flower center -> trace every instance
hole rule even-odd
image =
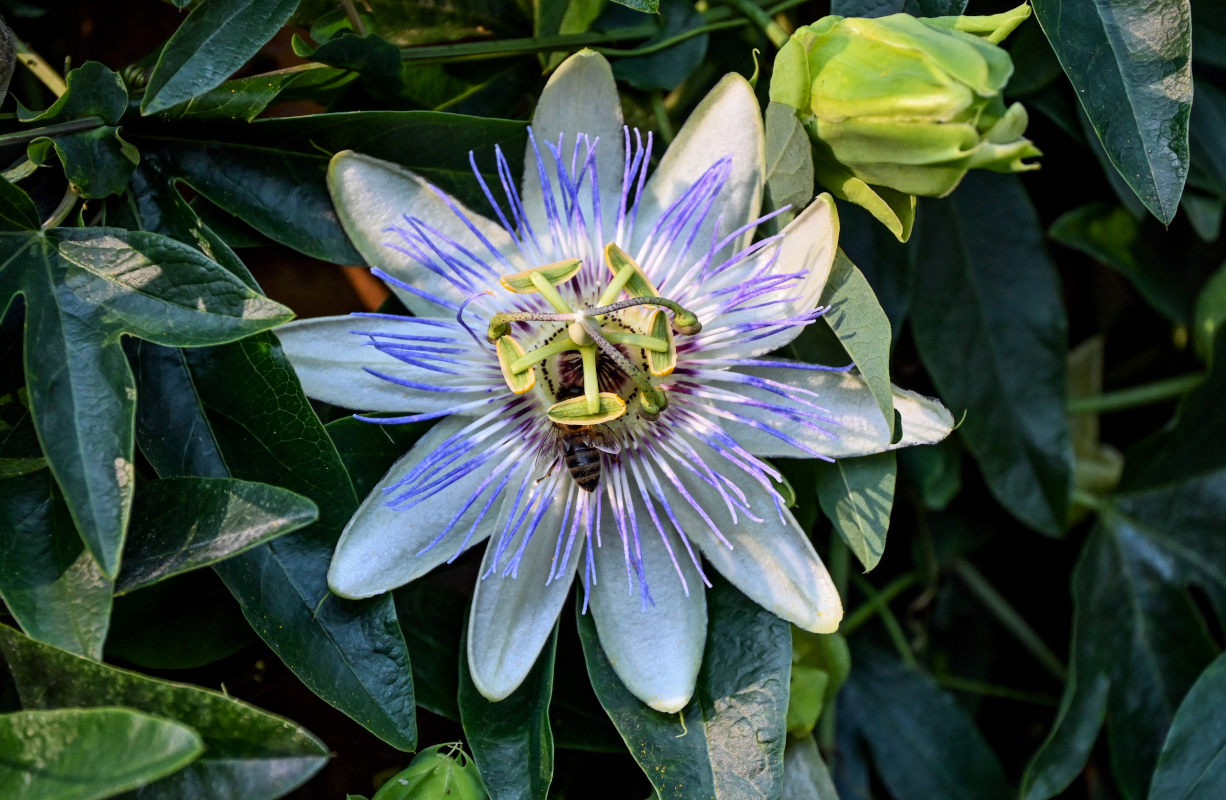
[[[553,356],[576,350],[581,358],[582,387],[562,385],[546,415],[555,423],[566,425],[596,425],[614,420],[626,413],[626,404],[620,393],[600,391],[600,359],[615,366],[637,390],[641,413],[652,420],[668,405],[666,394],[651,383],[650,375],[660,377],[670,374],[677,364],[674,334],[693,335],[702,329],[696,316],[675,302],[661,296],[636,262],[615,244],[609,243],[603,251],[612,276],[593,308],[572,309],[556,288],[572,279],[583,265],[579,259],[570,259],[502,277],[502,287],[516,293],[539,293],[555,312],[508,312],[495,314],[490,321],[487,336],[495,345],[506,386],[519,395],[528,392],[536,385],[536,365]],[[556,322],[565,325],[563,334],[528,352],[510,335],[511,322]],[[630,308],[656,306],[641,332],[626,329],[607,316]],[[640,348],[646,357],[642,360],[628,358],[621,346]],[[631,297],[616,299],[624,292]]]

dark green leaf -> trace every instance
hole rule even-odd
[[[782,788],[785,723],[791,658],[790,625],[749,600],[719,578],[707,593],[708,621],[706,649],[693,700],[677,715],[663,714],[644,705],[619,682],[600,645],[591,615],[579,614],[578,624],[589,674],[597,696],[661,799],[730,798],[778,795]]]
[[[329,422],[325,427],[345,465],[357,495],[364,496],[369,493],[395,462],[409,450],[416,441],[429,427],[429,423],[419,423],[396,425],[373,424],[349,416]]]
[[[1202,359],[1211,364],[1213,343],[1220,332],[1226,329],[1226,265],[1222,266],[1207,281],[1198,296],[1193,315],[1192,333],[1193,343]]]
[[[297,7],[299,0],[201,0],[166,43],[150,77],[141,105],[142,114],[156,113],[191,99],[219,85],[250,58],[286,23]]]
[[[86,550],[57,491],[49,469],[40,470],[0,480],[0,595],[9,611],[27,634],[39,640],[91,658],[100,659],[110,617],[112,585]]]
[[[908,13],[914,16],[932,17],[937,16],[960,15],[966,7],[966,0],[833,0],[831,13],[847,17],[865,17],[874,18],[896,13]]]
[[[1212,800],[1226,796],[1226,718],[1223,714],[1223,699],[1226,695],[1226,655],[1220,655],[1205,671],[1191,688],[1177,710],[1158,762],[1148,795],[1151,800]]]
[[[1217,145],[1226,135],[1226,92],[1206,80],[1197,80],[1196,85],[1196,101],[1191,115],[1189,133],[1192,158],[1192,170],[1189,176],[1189,183],[1212,193],[1220,199],[1226,199],[1226,156]]]
[[[1085,767],[1103,724],[1106,713],[1110,683],[1104,675],[1098,674],[1087,686],[1079,681],[1075,656],[1061,705],[1052,730],[1027,767],[1022,779],[1020,794],[1022,800],[1046,800],[1064,791]]]
[[[851,675],[841,694],[840,714],[852,712],[857,730],[871,752],[879,775],[895,800],[999,800],[1010,795],[1000,763],[976,727],[958,704],[929,678],[882,651],[865,647],[853,649]]]
[[[86,198],[101,198],[120,193],[125,189],[140,158],[138,150],[120,136],[118,128],[107,126],[53,138],[42,137],[32,141],[27,152],[31,161],[43,165],[49,157],[49,150],[52,146],[64,169],[65,176],[76,193]]]
[[[204,120],[253,120],[273,102],[288,93],[297,94],[309,91],[314,99],[319,99],[325,94],[342,88],[356,77],[350,71],[309,64],[297,70],[285,70],[230,80],[182,104],[160,113],[159,117],[169,120],[185,119]]]
[[[818,305],[830,307],[822,318],[838,337],[872,392],[893,436],[894,428],[893,390],[890,382],[889,363],[892,334],[889,320],[864,276],[843,252],[839,250]]]
[[[7,787],[6,800],[98,800],[154,781],[178,770],[195,760],[204,749],[200,738],[189,726],[122,708],[83,709],[32,710],[0,715],[0,786]]]
[[[1019,519],[1051,536],[1063,530],[1072,478],[1071,450],[1064,400],[1067,325],[1057,274],[1044,249],[1038,219],[1016,177],[971,173],[951,199],[929,205],[916,241],[917,273],[912,318],[917,348],[941,396],[957,418],[964,409],[967,417],[959,431],[981,467],[994,496]]]
[[[1139,220],[1123,207],[1097,203],[1066,212],[1054,222],[1049,230],[1050,236],[1060,243],[1078,250],[1108,265],[1126,277],[1151,306],[1172,321],[1187,323],[1202,276],[1189,269],[1171,270],[1168,255],[1170,243],[1167,233],[1158,222]]]
[[[834,463],[818,463],[817,495],[823,512],[867,571],[875,567],[883,554],[893,501],[897,469],[895,453],[888,452],[856,458],[841,459]]]
[[[814,737],[807,736],[801,739],[789,739],[785,753],[783,788],[781,800],[838,800],[838,796],[825,763],[823,761]]]
[[[522,684],[508,697],[498,702],[490,702],[478,692],[469,675],[467,658],[460,658],[459,708],[467,739],[487,790],[496,800],[545,800],[553,774],[554,743],[549,721],[549,708],[552,693],[557,634],[556,630]]]
[[[377,98],[395,100],[401,93],[404,87],[403,73],[404,69],[398,47],[376,34],[357,35],[352,33],[346,33],[330,39],[317,48],[303,47],[300,39],[295,38],[294,44],[297,54],[339,69],[351,70],[360,74],[370,93]]]
[[[43,111],[35,113],[18,108],[18,117],[21,122],[45,124],[89,117],[97,117],[104,125],[113,126],[118,124],[128,106],[128,93],[119,75],[99,62],[89,61],[68,73],[66,80],[67,90],[49,107]]]
[[[935,445],[920,447],[910,447],[898,451],[899,466],[905,479],[910,481],[919,491],[921,500],[928,509],[939,511],[945,509],[962,488],[961,462],[962,450],[957,441],[951,438]]]
[[[212,202],[236,216],[270,238],[312,256],[344,264],[362,263],[337,220],[326,186],[326,165],[331,154],[347,148],[402,164],[479,211],[487,204],[469,165],[469,152],[474,150],[487,183],[498,185],[490,145],[500,143],[513,171],[518,173],[526,140],[523,123],[442,113],[409,111],[324,114],[287,119],[262,120],[242,128],[218,127],[214,138],[204,142],[188,136],[163,136],[142,144],[146,152],[160,158],[166,172],[181,178]],[[413,141],[414,147],[405,149],[404,142]]]
[[[158,582],[174,575],[224,560],[281,535],[308,525],[318,518],[318,510],[311,501],[290,491],[266,484],[220,478],[184,478],[165,478],[143,484],[136,496],[123,568],[116,583],[116,592],[123,593]]]
[[[40,441],[87,547],[108,577],[116,574],[131,501],[134,385],[117,340],[122,332],[171,345],[197,345],[229,341],[289,319],[288,310],[251,290],[196,250],[160,235],[109,228],[63,228],[40,233],[0,233],[0,255],[16,263],[8,271],[8,288],[26,295],[28,307],[25,342],[25,371]]]
[[[466,39],[526,35],[528,5],[514,0],[388,0],[368,5],[358,4],[359,14],[370,28],[397,45],[432,44]],[[343,30],[350,30],[348,23],[324,12],[336,12],[336,4],[327,0],[303,0],[297,19],[311,26],[311,37],[319,43]]]
[[[653,14],[657,12],[660,4],[660,0],[610,0],[613,2],[631,9],[645,13]]]
[[[26,192],[7,180],[0,178],[0,229],[7,230],[37,230],[40,223],[37,211],[30,197]]]
[[[814,197],[814,179],[812,149],[806,132],[792,109],[784,104],[771,102],[765,111],[765,147],[766,169],[764,178],[770,195],[771,206],[776,209],[790,204],[793,213],[802,210]]]
[[[417,704],[437,714],[459,722],[460,714],[457,700],[461,657],[460,641],[465,622],[469,598],[433,581],[429,574],[397,590],[394,594],[399,623],[412,656],[413,685]]]
[[[868,212],[854,205],[844,205],[839,210],[840,231],[839,236],[841,251],[857,265],[872,287],[875,297],[888,318],[894,342],[901,334],[911,303],[913,276],[910,248],[875,221]]]
[[[0,653],[5,659],[15,692],[23,709],[88,708],[122,706],[187,724],[198,732],[206,748],[202,756],[180,772],[136,790],[131,796],[140,800],[182,800],[189,797],[232,797],[247,800],[273,800],[304,782],[325,764],[328,752],[310,733],[290,722],[214,692],[155,679],[99,664],[28,639],[7,628],[0,627]]]
[[[688,78],[703,61],[706,54],[709,40],[708,34],[700,33],[657,52],[641,56],[616,59],[612,65],[614,76],[640,90],[670,90]],[[637,9],[658,13],[659,32],[645,41],[642,46],[650,46],[673,38],[705,24],[704,18],[689,0],[651,0],[659,8]],[[613,0],[634,7],[631,3]]]
[[[117,658],[146,669],[189,669],[204,666],[234,654],[258,639],[244,618],[238,604],[218,577],[209,569],[184,574],[116,598],[104,656],[108,661]]]
[[[1187,0],[1161,0],[1153,5],[1126,0],[1097,0],[1081,3],[1064,3],[1053,0],[1037,0],[1032,6],[1111,162],[1148,209],[1163,223],[1169,223],[1175,214],[1188,170],[1188,123],[1192,97],[1190,12]]]
[[[412,684],[408,656],[389,595],[364,601],[348,601],[331,595],[325,578],[339,531],[356,506],[356,499],[340,458],[301,392],[297,380],[279,347],[270,338],[246,340],[226,348],[188,352],[193,380],[230,470],[235,477],[271,481],[311,498],[321,510],[320,524],[258,547],[215,567],[239,602],[253,627],[312,690],[396,747],[412,750],[416,739]]]

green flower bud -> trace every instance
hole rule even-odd
[[[819,181],[836,195],[863,205],[881,218],[871,199],[900,216],[913,216],[914,195],[940,197],[951,192],[970,168],[983,168],[1003,173],[1038,168],[1022,160],[1041,154],[1023,134],[1027,124],[1027,113],[1019,103],[1006,108],[1001,93],[1014,69],[1008,53],[996,45],[1031,13],[1028,5],[989,17],[916,18],[902,13],[874,19],[829,16],[797,30],[778,54],[770,88],[771,101],[790,107],[814,143],[815,173]],[[909,234],[909,217],[899,224]]]
[[[476,766],[461,749],[459,743],[438,745],[421,751],[406,769],[390,778],[374,796],[371,800],[409,800],[413,798],[429,798],[446,797],[458,800],[484,800],[487,795]]]

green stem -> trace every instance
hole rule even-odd
[[[840,632],[847,637],[881,611],[883,607],[893,601],[897,596],[917,583],[916,576],[910,572],[897,578],[880,591],[875,597],[871,598],[845,617],[840,627]]]
[[[67,218],[76,204],[78,196],[71,184],[66,190],[59,204],[47,220],[42,223],[41,228],[45,230],[57,227]]]
[[[1097,512],[1102,511],[1103,501],[1098,496],[1080,488],[1074,487],[1071,494],[1071,498],[1074,503],[1085,507]]]
[[[770,13],[749,0],[724,0],[760,28],[776,48],[780,48],[787,42],[790,37],[772,18]]]
[[[971,591],[985,607],[1031,654],[1048,672],[1061,681],[1065,679],[1067,670],[1064,664],[1046,645],[1038,635],[1024,619],[990,583],[984,576],[967,561],[957,560],[954,566],[955,571]]]
[[[1001,687],[979,681],[946,675],[934,677],[938,684],[952,689],[981,695],[998,697],[1042,706],[1053,707],[1058,706],[1058,700],[1052,696]]]
[[[0,146],[28,142],[41,137],[52,137],[102,127],[105,123],[98,117],[90,116],[82,118],[0,135]]]
[[[1103,394],[1089,397],[1070,399],[1067,403],[1067,410],[1071,414],[1098,413],[1125,410],[1175,399],[1200,385],[1204,379],[1203,374],[1192,374],[1179,376]]]
[[[365,36],[367,32],[364,24],[352,0],[341,0],[341,5],[344,11],[354,33],[360,36]]]
[[[530,38],[521,38],[410,47],[401,50],[401,60],[414,62],[445,61],[491,58],[565,50],[575,50],[585,47],[622,41],[647,39],[658,31],[654,23],[599,32],[590,32]]]
[[[881,599],[881,593],[863,576],[857,574],[852,576],[856,587],[865,594],[868,600],[879,607],[881,620],[900,657],[909,666],[916,669],[918,665],[904,634],[901,624],[887,603]]]

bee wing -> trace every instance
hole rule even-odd
[[[589,446],[609,454],[618,454],[623,448],[618,438],[610,429],[603,425],[592,426],[585,432],[583,441]]]
[[[544,476],[552,473],[566,448],[557,427],[553,427],[546,441],[536,452],[533,463],[533,473]]]

